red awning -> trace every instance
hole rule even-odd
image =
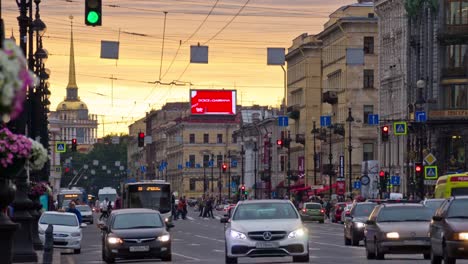
[[[325,185],[324,188],[316,190],[317,193],[322,193],[320,192],[328,191],[330,189],[329,186],[330,185]],[[332,184],[332,189],[335,189],[336,187],[336,183],[334,184]]]
[[[301,191],[310,190],[311,188],[311,186],[305,186],[307,187],[302,187],[296,188],[289,190],[292,192],[297,192]]]

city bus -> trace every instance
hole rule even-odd
[[[58,194],[57,196],[58,208],[60,208],[67,207],[70,202],[78,200],[81,203],[85,203],[87,199],[87,196],[85,199],[83,191],[78,188],[74,187],[71,189],[60,189]]]
[[[452,196],[468,195],[468,172],[459,173],[446,175],[445,175],[438,178],[435,189],[435,198],[448,198]]]
[[[159,211],[166,221],[172,223],[172,214],[171,201],[172,197],[171,192],[170,183],[162,180],[153,180],[149,181],[142,181],[127,183],[124,184],[122,190],[122,208],[147,208]]]

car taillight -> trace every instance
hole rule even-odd
[[[304,207],[302,210],[305,214],[306,210]]]
[[[326,212],[324,211],[326,210],[322,209],[319,211],[323,214]]]

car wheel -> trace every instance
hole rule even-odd
[[[81,253],[81,249],[74,249],[74,254],[80,254]]]
[[[103,247],[102,252],[102,260],[107,263],[114,263],[115,261],[115,259],[113,258],[108,257],[106,253],[106,251]]]
[[[344,237],[344,244],[348,246],[349,245],[351,245],[351,240],[346,237],[346,234]]]
[[[307,252],[307,254],[303,256],[293,256],[293,262],[307,262],[308,264],[309,260],[309,252]]]
[[[438,256],[435,255],[433,250],[432,249],[430,254],[431,264],[441,264],[442,262],[442,257]]]
[[[169,252],[167,253],[161,257],[161,260],[165,262],[171,262],[172,260],[172,256],[171,252]]]
[[[228,254],[227,245],[225,245],[225,263],[228,264],[237,264],[238,262],[236,257],[229,257]]]
[[[351,245],[354,246],[359,246],[359,239],[358,241],[355,235],[354,236],[354,231],[351,231]]]
[[[367,245],[367,241],[364,239],[365,248],[366,252],[366,258],[369,259],[375,259],[375,253],[370,251]]]
[[[378,243],[375,239],[374,242],[375,240],[374,245],[375,259],[379,260],[383,260],[384,258],[384,254],[380,252],[378,245]]]
[[[448,256],[448,252],[445,246],[444,245],[443,252],[443,256],[444,264],[456,264],[456,259]]]

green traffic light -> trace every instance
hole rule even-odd
[[[92,24],[94,24],[98,22],[99,18],[100,17],[98,13],[94,11],[90,11],[87,15],[87,21]]]

